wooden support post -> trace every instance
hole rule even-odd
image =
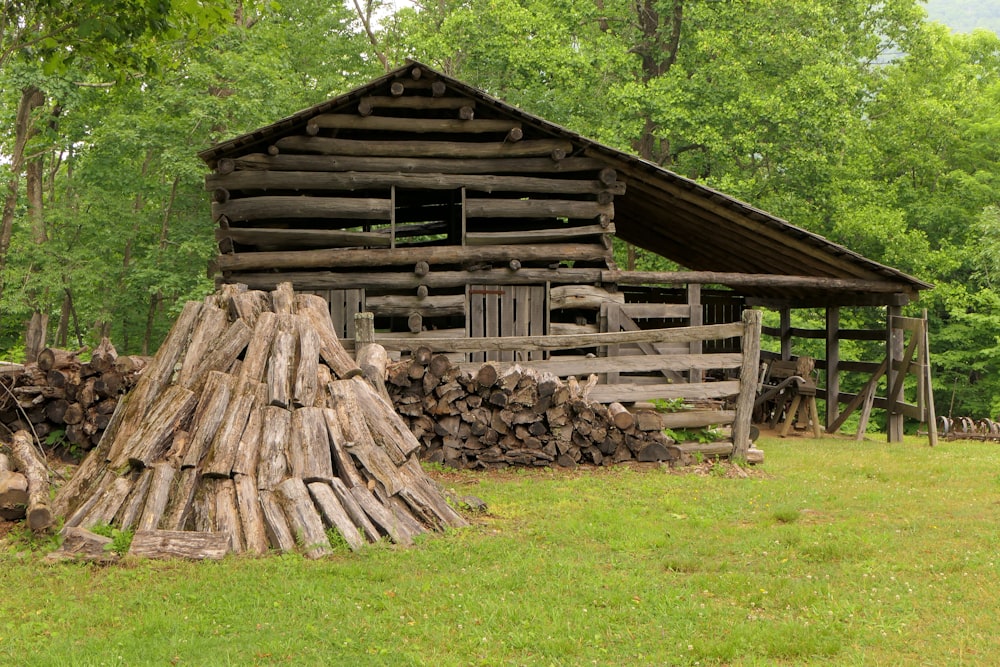
[[[701,326],[704,322],[701,298],[701,284],[688,284],[687,289],[687,295],[688,305],[690,309],[689,326]],[[690,383],[699,383],[703,381],[703,371],[696,369],[691,369],[688,373]],[[703,354],[703,341],[692,341],[689,345],[691,354]]]
[[[886,306],[886,316],[887,338],[886,342],[887,358],[887,386],[889,393],[887,397],[887,442],[901,442],[903,438],[903,413],[896,408],[896,403],[902,395],[893,395],[893,389],[897,384],[898,371],[897,362],[901,361],[903,356],[903,330],[893,328],[893,318],[901,316],[901,306]]]
[[[733,424],[733,438],[734,448],[732,457],[736,461],[746,461],[750,443],[750,431],[754,401],[756,396],[759,370],[761,319],[761,311],[745,310],[743,314],[742,352],[743,356],[740,373],[740,391],[737,399],[735,420]]]
[[[930,362],[929,333],[927,312],[925,308],[922,313],[923,323],[923,330],[922,351],[920,362],[924,379],[924,391],[921,399],[925,401],[925,413],[929,437],[929,443],[932,447],[937,445],[938,438],[931,369]]]
[[[787,361],[791,359],[792,352],[791,341],[791,311],[788,307],[780,309],[780,341],[781,359]]]
[[[840,378],[839,373],[840,354],[839,345],[840,311],[839,307],[827,307],[826,312],[826,346],[825,353],[827,362],[826,377],[827,398],[826,403],[826,425],[828,430],[836,419],[839,411]]]

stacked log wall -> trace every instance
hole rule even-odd
[[[120,397],[134,386],[148,359],[144,357],[119,355],[106,337],[92,352],[88,361],[82,361],[80,352],[45,348],[37,355],[37,359],[0,375],[0,437],[8,439],[19,430],[27,430],[41,442],[64,443],[67,449],[86,452],[97,444],[109,424]]]
[[[433,74],[416,67],[378,90],[314,117],[257,151],[218,160],[205,185],[212,193],[222,281],[268,290],[285,281],[327,298],[339,336],[350,339],[353,313],[374,312],[379,330],[417,333],[447,331],[460,335],[500,335],[507,330],[533,334],[548,333],[550,311],[546,305],[548,285],[593,283],[600,270],[614,268],[611,240],[614,233],[614,197],[625,192],[625,185],[603,161],[575,155],[572,143],[514,119],[435,78]],[[517,314],[514,292],[530,285],[543,289],[536,308]],[[485,301],[468,291],[493,289],[502,294],[492,312],[469,312]],[[596,313],[589,313],[585,325],[598,326]]]

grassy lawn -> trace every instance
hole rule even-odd
[[[0,665],[188,664],[499,665],[790,665],[795,664],[870,665],[996,664],[1000,649],[1000,446],[989,443],[943,443],[933,450],[917,438],[903,443],[762,439],[768,462],[745,480],[712,473],[678,475],[659,468],[437,475],[446,485],[487,500],[491,512],[469,529],[426,539],[409,549],[379,546],[313,563],[293,555],[261,559],[233,558],[218,563],[132,562],[120,566],[46,565],[14,535],[0,550]]]

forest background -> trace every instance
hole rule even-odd
[[[0,198],[0,358],[19,361],[28,322],[47,323],[49,343],[73,348],[109,335],[122,352],[153,353],[183,302],[214,289],[208,266],[216,251],[199,150],[349,90],[413,57],[535,114],[733,195],[867,256],[937,285],[907,311],[929,310],[937,413],[998,418],[1000,399],[1000,40],[992,30],[957,32],[927,18],[927,6],[917,0],[425,0],[395,6],[374,0],[82,0],[6,2],[0,12]],[[841,314],[844,327],[877,326],[879,313],[861,308]],[[977,3],[984,25],[1000,25],[1000,0]],[[794,326],[822,326],[822,311],[795,311]],[[964,12],[971,3],[930,0],[935,13]],[[666,269],[662,259],[641,252],[634,258],[638,269]],[[875,350],[844,350],[872,358]]]

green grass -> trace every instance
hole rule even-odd
[[[490,503],[489,515],[475,517],[473,528],[427,538],[407,550],[379,544],[357,555],[344,550],[318,563],[291,556],[231,558],[219,563],[133,562],[111,567],[43,563],[38,552],[17,553],[19,541],[0,549],[0,664],[35,665],[172,664],[205,665],[711,665],[989,665],[1000,655],[1000,447],[987,443],[943,443],[933,450],[917,439],[901,444],[796,438],[760,442],[768,457],[762,473],[743,479],[620,468],[578,472],[434,473],[461,494],[475,494]]]

